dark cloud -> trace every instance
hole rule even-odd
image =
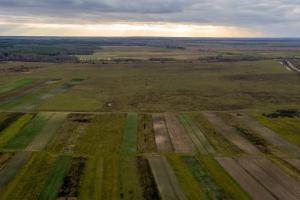
[[[0,0],[0,14],[6,18],[13,18],[16,20],[28,19],[45,20],[50,23],[86,23],[97,23],[105,21],[127,21],[142,22],[146,21],[153,22],[182,22],[228,26],[248,27],[267,32],[274,35],[283,33],[296,35],[300,30],[300,4],[299,0],[25,0]]]

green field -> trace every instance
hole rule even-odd
[[[3,93],[9,92],[17,89],[32,83],[38,79],[36,78],[28,78],[24,79],[18,80],[17,81],[3,85],[0,86],[0,94]]]

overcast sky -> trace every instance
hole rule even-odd
[[[166,36],[229,37],[300,37],[300,0],[0,0],[0,35],[38,35],[77,36]]]

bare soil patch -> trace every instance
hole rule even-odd
[[[155,141],[157,146],[157,150],[160,152],[173,152],[174,149],[173,148],[171,140],[167,129],[163,115],[159,114],[154,114],[152,115],[153,119],[153,127],[155,134]]]

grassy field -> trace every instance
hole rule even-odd
[[[83,134],[78,138],[78,142],[74,150],[75,153],[91,155],[95,155],[103,153],[116,153],[120,151],[122,145],[123,137],[123,128],[125,124],[126,119],[126,115],[122,114],[111,114],[105,115],[100,114],[95,116],[95,117],[88,126],[86,130],[85,134]]]
[[[27,79],[23,79],[7,84],[1,85],[0,88],[0,94],[2,93],[9,92],[22,87],[28,84],[32,83],[38,79],[36,78],[25,78]]]
[[[51,168],[53,163],[54,163],[55,157],[50,155],[46,153],[39,153],[34,155],[30,160],[16,176],[13,180],[8,186],[5,192],[1,195],[1,199],[6,199],[25,200],[36,199],[41,191],[42,187],[45,183],[46,178]]]
[[[135,113],[129,113],[127,117],[126,123],[124,129],[123,139],[121,149],[121,153],[126,154],[132,154],[136,153],[137,149],[137,114]]]
[[[1,103],[1,110],[24,109],[33,110],[56,111],[126,111],[138,112],[181,111],[222,110],[255,109],[270,110],[283,107],[294,108],[299,107],[299,76],[293,72],[288,71],[276,60],[263,60],[257,61],[217,62],[205,62],[183,63],[179,62],[169,63],[155,63],[147,62],[143,63],[101,64],[70,64],[66,63],[53,65],[44,63],[41,70],[32,72],[33,75],[41,80],[61,79],[60,83],[41,85],[41,89],[36,89],[24,96],[5,103]],[[86,79],[64,92],[55,94],[48,98],[40,99],[35,103],[36,98],[52,93],[54,89],[63,83],[78,77]],[[13,81],[15,77],[25,78],[25,74],[10,75]],[[24,63],[25,66],[32,66],[36,63]],[[26,106],[32,102],[34,106]],[[1,78],[6,75],[0,74]]]

